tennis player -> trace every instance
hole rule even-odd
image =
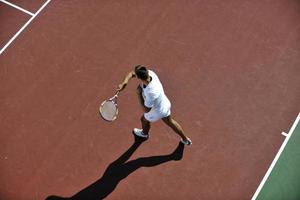
[[[124,80],[119,86],[117,90],[122,91],[127,85],[130,79],[135,77],[139,79],[141,82],[137,89],[140,102],[145,112],[141,118],[142,129],[134,128],[133,132],[136,135],[143,138],[148,138],[149,136],[150,124],[160,119],[161,119],[178,134],[181,138],[181,142],[186,145],[191,145],[192,143],[191,139],[185,136],[184,132],[182,128],[171,116],[171,104],[169,100],[165,94],[163,87],[157,75],[153,71],[149,70],[143,65],[137,65],[134,70],[128,73]]]

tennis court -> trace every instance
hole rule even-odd
[[[271,199],[275,200],[286,199],[295,200],[299,199],[300,195],[299,189],[300,185],[299,173],[298,171],[300,164],[299,156],[299,152],[300,122],[300,112],[293,125],[290,130],[286,136],[287,137],[278,152],[269,169],[259,187],[252,199],[254,200],[257,199]]]
[[[135,1],[75,0],[70,1],[48,0],[0,0],[0,186],[0,200],[104,199],[121,200],[131,199],[244,200],[267,200],[271,199],[294,200],[299,199],[299,172],[299,125],[293,125],[299,113],[300,92],[300,2],[295,0],[282,1],[256,0],[252,1],[190,0]],[[132,81],[118,98],[119,114],[117,119],[110,123],[101,119],[98,112],[101,102],[112,96],[125,75],[137,64],[144,64],[157,73],[172,104],[172,114],[193,141],[192,147],[179,145],[179,137],[161,121],[152,124],[149,141],[137,141],[132,134],[132,129],[140,126],[140,118],[143,113],[138,103],[136,92],[138,81]]]

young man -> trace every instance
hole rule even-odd
[[[182,128],[171,116],[171,104],[169,100],[165,94],[163,87],[158,77],[153,71],[149,70],[144,66],[140,65],[135,67],[134,71],[129,72],[122,83],[119,86],[118,91],[122,91],[126,86],[131,78],[137,77],[142,83],[138,86],[138,96],[141,103],[145,111],[144,115],[141,117],[142,129],[134,128],[133,132],[136,135],[143,138],[149,138],[150,123],[161,119],[177,133],[181,138],[181,142],[187,145],[191,145],[192,143],[191,139],[185,136],[184,132]]]

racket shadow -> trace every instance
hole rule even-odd
[[[178,161],[182,159],[184,150],[184,146],[180,141],[176,149],[172,153],[165,155],[154,156],[146,157],[142,157],[126,162],[131,156],[145,140],[135,137],[134,143],[117,159],[110,164],[105,171],[102,177],[98,180],[80,191],[71,197],[67,198],[56,196],[50,196],[45,199],[48,200],[61,200],[65,199],[72,200],[96,200],[103,199],[113,192],[119,183],[119,182],[138,169],[142,167],[152,167],[171,161]]]

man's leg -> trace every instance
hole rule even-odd
[[[181,137],[184,142],[189,142],[186,144],[191,144],[191,140],[186,136],[185,135],[183,130],[179,123],[176,121],[170,116],[166,117],[161,119],[170,127]]]
[[[141,118],[142,129],[135,128],[133,129],[133,133],[137,136],[144,138],[148,138],[149,137],[149,133],[148,135],[150,128],[150,123],[149,121],[145,119],[144,114]]]
[[[142,128],[143,129],[134,128],[133,133],[134,131],[135,135],[139,136],[140,137],[147,138],[150,136],[148,135],[150,128],[150,123],[149,121],[145,119],[144,115],[143,115],[140,120],[141,120]],[[150,109],[144,106],[144,100],[142,94],[142,88],[139,86],[138,85],[137,92],[139,101],[142,107],[145,112],[148,112]]]
[[[150,122],[149,121],[145,119],[144,114],[141,118],[141,120],[143,132],[145,135],[148,135],[150,128]]]

